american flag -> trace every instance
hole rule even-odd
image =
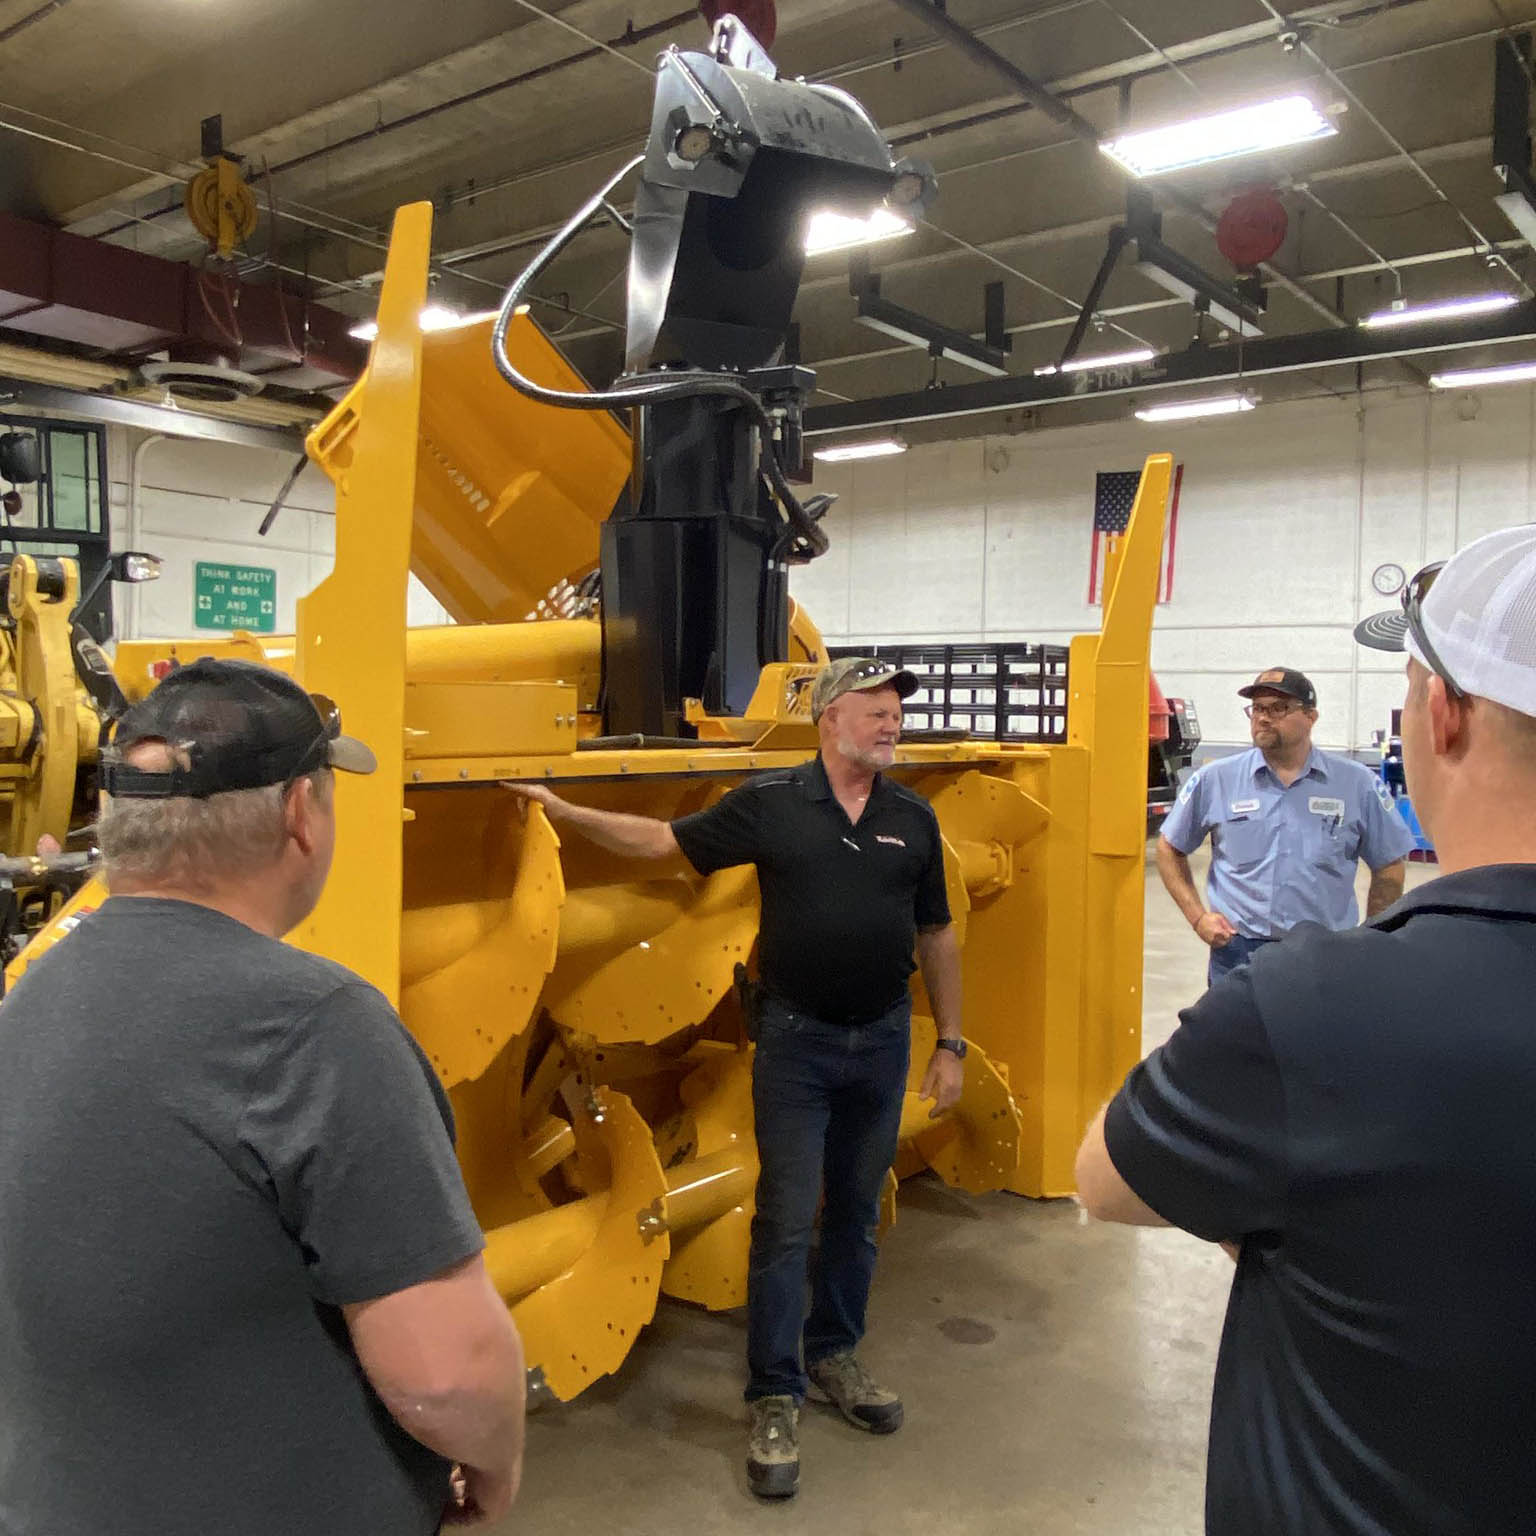
[[[1142,470],[1097,472],[1095,485],[1088,597],[1089,604],[1103,602],[1102,572],[1107,560],[1107,543],[1125,535],[1134,505]],[[1171,601],[1173,593],[1173,576],[1179,500],[1184,466],[1180,464],[1175,467],[1171,491],[1159,582],[1158,603]]]

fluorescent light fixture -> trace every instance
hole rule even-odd
[[[439,303],[429,301],[418,314],[418,323],[423,332],[436,332],[469,323],[484,317],[480,316],[468,316]],[[369,319],[350,328],[348,334],[358,340],[371,342],[378,334],[377,320]]]
[[[1386,328],[1465,316],[1505,309],[1519,302],[1516,295],[1500,293],[1390,309],[1371,314],[1358,323],[1364,328]]]
[[[1528,381],[1536,379],[1536,362],[1523,363],[1484,368],[1470,369],[1431,374],[1430,383],[1434,388],[1449,389]]]
[[[915,225],[885,207],[878,207],[865,218],[854,217],[829,210],[819,210],[812,215],[805,238],[805,251],[811,255],[868,244],[912,233]]]
[[[1531,245],[1536,246],[1536,211],[1522,190],[1510,190],[1496,196],[1493,200],[1509,221]]]
[[[814,449],[814,458],[828,462],[850,461],[890,456],[907,451],[907,445],[898,438],[888,438],[849,443],[823,449]]]
[[[1255,409],[1255,400],[1247,395],[1232,395],[1142,408],[1135,411],[1137,419],[1147,422],[1165,422],[1234,414]]]
[[[1134,176],[1146,177],[1335,135],[1338,130],[1331,117],[1317,108],[1306,96],[1296,95],[1101,142],[1100,149]]]
[[[1059,373],[1120,366],[1150,361],[1158,354],[1152,348],[1141,348],[1122,352],[1092,356],[1075,356],[1063,365],[1051,364],[1036,368],[1034,372],[1037,377]]]

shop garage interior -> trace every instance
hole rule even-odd
[[[1422,567],[1487,532],[1536,520],[1536,177],[1529,136],[1536,0],[756,0],[737,9],[783,75],[854,96],[923,191],[902,216],[807,255],[782,360],[814,371],[795,432],[826,552],[789,565],[788,590],[827,653],[892,655],[924,676],[915,740],[1066,744],[1069,646],[1104,622],[1122,538],[1094,519],[1152,456],[1168,455],[1161,533],[1143,556],[1155,697],[1168,702],[1120,807],[1137,836],[1117,853],[1116,958],[1150,1050],[1203,989],[1207,953],[1156,881],[1149,834],[1181,774],[1250,744],[1239,688],[1268,666],[1302,670],[1317,686],[1316,745],[1377,767],[1392,756],[1401,659],[1357,648],[1351,632]],[[301,602],[333,573],[349,463],[317,429],[358,398],[406,205],[429,205],[418,323],[433,358],[422,378],[513,400],[482,346],[475,371],[450,348],[491,314],[582,205],[646,146],[662,54],[705,50],[713,17],[677,0],[459,0],[447,7],[312,0],[0,0],[0,434],[5,554],[79,563],[83,623],[108,656],[153,666],[178,646],[302,633]],[[503,1530],[738,1531],[812,1519],[852,1533],[1199,1532],[1209,1390],[1232,1266],[1219,1250],[1178,1233],[1088,1225],[1058,1180],[972,1193],[918,1157],[900,1187],[874,1293],[870,1356],[908,1399],[905,1434],[879,1443],[831,1420],[805,1445],[807,1490],[789,1510],[753,1504],[740,1473],[742,1312],[662,1290],[645,1331],[583,1389],[546,1391],[530,1420],[526,1486]],[[529,357],[571,389],[623,382],[634,218],[634,180],[622,180],[526,287]],[[447,538],[403,590],[352,618],[381,632],[592,618],[592,590],[570,566],[512,610],[477,607],[445,571]],[[1316,119],[1303,139],[1135,170],[1122,161],[1137,132],[1300,98]],[[591,433],[549,451],[628,461],[625,417],[580,412]],[[513,564],[546,536],[514,503],[496,557]],[[497,417],[464,407],[454,466]],[[158,580],[119,580],[125,552],[156,556]],[[592,568],[611,500],[584,508]],[[33,773],[25,742],[0,735],[0,756]],[[573,1008],[600,1004],[557,966]],[[1409,888],[1434,874],[1428,849],[1409,866]]]

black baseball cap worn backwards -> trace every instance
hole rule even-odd
[[[1251,699],[1260,691],[1274,692],[1297,699],[1304,708],[1311,709],[1316,707],[1316,690],[1311,681],[1302,673],[1294,669],[1277,667],[1268,669],[1260,673],[1253,683],[1238,690],[1238,696]]]
[[[352,773],[370,774],[378,767],[373,753],[363,742],[341,734],[340,710],[326,696],[308,693],[289,676],[251,662],[204,658],[171,671],[151,693],[123,714],[101,768],[102,791],[120,798],[205,798],[219,793],[288,783],[327,766]],[[145,770],[124,762],[122,754],[135,744],[162,740],[186,758],[186,763],[166,770]]]

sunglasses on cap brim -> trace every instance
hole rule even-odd
[[[1442,679],[1449,691],[1458,698],[1465,697],[1464,691],[1457,685],[1429,639],[1423,620],[1423,602],[1446,562],[1438,561],[1425,566],[1405,584],[1401,598],[1405,626],[1431,670]]]
[[[321,719],[322,730],[305,756],[304,762],[314,761],[314,766],[328,766],[352,773],[369,774],[377,770],[377,761],[373,753],[364,743],[343,735],[340,708],[328,695],[310,692],[309,697]],[[304,767],[300,774],[313,771],[312,767]]]
[[[1446,563],[1443,559],[1424,566],[1405,583],[1400,595],[1400,609],[1372,614],[1356,625],[1352,635],[1357,643],[1376,650],[1401,653],[1406,649],[1405,639],[1410,636],[1429,669],[1442,679],[1451,695],[1459,698],[1466,697],[1465,691],[1454,680],[1429,638],[1424,624],[1423,603]]]

